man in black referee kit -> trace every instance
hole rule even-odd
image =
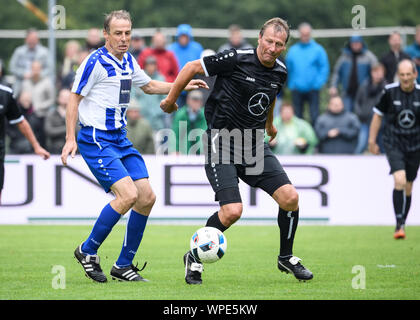
[[[177,110],[175,102],[186,84],[197,74],[209,76],[217,76],[213,89],[205,105],[205,114],[208,127],[207,137],[203,137],[206,160],[205,168],[207,177],[215,193],[215,197],[220,205],[220,210],[209,217],[206,226],[216,227],[223,232],[239,219],[242,213],[242,202],[238,186],[239,178],[250,186],[260,188],[272,196],[279,206],[278,223],[280,230],[280,253],[277,260],[277,266],[282,272],[291,273],[299,280],[309,280],[313,278],[312,273],[301,264],[300,259],[292,255],[292,247],[299,216],[298,195],[278,160],[263,141],[265,129],[272,140],[276,136],[277,130],[273,125],[273,111],[276,97],[285,83],[287,76],[286,66],[278,58],[285,49],[289,34],[287,22],[280,18],[273,18],[264,23],[260,31],[257,48],[246,50],[227,50],[220,53],[187,63],[180,72],[169,94],[161,103],[162,110],[169,113]],[[188,251],[184,256],[185,272],[185,279],[188,284],[201,284],[202,263]],[[250,160],[252,154],[257,155],[252,164]],[[225,158],[226,154],[231,157],[226,162]],[[238,131],[241,135],[238,139]]]
[[[49,152],[42,148],[38,142],[27,120],[25,119],[20,110],[13,95],[12,89],[6,86],[0,84],[0,204],[1,202],[1,193],[4,182],[4,170],[5,150],[6,118],[10,124],[16,124],[21,133],[29,140],[36,154],[40,155],[43,159],[48,159],[50,156]]]
[[[385,120],[383,140],[385,152],[391,169],[390,172],[394,178],[393,203],[396,220],[396,227],[394,235],[394,239],[403,239],[406,237],[404,228],[407,216],[410,208],[413,183],[416,177],[420,162],[420,85],[416,84],[417,72],[415,62],[406,59],[401,61],[398,65],[398,73],[399,81],[385,86],[382,96],[374,109],[374,115],[371,122],[369,140],[369,151],[375,154],[379,154],[379,148],[376,142],[377,135],[383,118]]]

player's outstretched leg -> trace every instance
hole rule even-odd
[[[280,187],[274,192],[273,197],[280,206],[278,214],[278,224],[280,231],[280,253],[277,260],[277,266],[280,271],[293,274],[295,278],[301,281],[311,280],[313,276],[312,272],[305,267],[300,263],[301,259],[292,255],[295,234],[297,227],[299,218],[298,197],[296,190],[291,184],[287,184]],[[286,209],[282,209],[283,206]]]
[[[139,270],[132,262],[140,246],[150,213],[156,200],[156,197],[147,178],[142,178],[134,181],[134,185],[137,191],[137,197],[127,222],[125,235],[121,251],[119,256],[111,270],[112,279],[123,281],[140,281],[147,282],[148,280],[143,278],[138,272],[142,271],[146,264]]]
[[[396,225],[394,234],[394,238],[397,239],[404,239],[405,237],[404,225],[403,218],[404,220],[405,200],[406,196],[405,198],[404,190],[400,190],[394,189],[393,192],[393,199],[394,211],[396,219]]]
[[[143,278],[138,272],[144,269],[144,267],[140,270],[132,264],[135,255],[140,245],[147,222],[148,218],[149,217],[136,212],[133,208],[127,222],[125,237],[119,258],[113,266],[110,273],[113,279],[113,280],[128,281],[142,281],[147,282],[148,280]]]
[[[394,234],[394,238],[397,239],[405,239],[406,236],[405,229],[406,220],[411,206],[411,196],[412,192],[413,182],[409,181],[407,181],[404,194],[405,198],[402,200],[406,200],[403,203],[403,214],[398,226],[398,220],[397,222],[397,226]],[[394,192],[395,194],[395,189]]]
[[[406,215],[410,206],[411,201],[411,197],[407,199],[407,194],[411,196],[412,183],[407,182],[407,175],[405,170],[401,169],[393,172],[394,184],[393,194],[392,196],[394,212],[396,220],[396,225],[394,235],[394,239],[405,239],[405,232],[404,227]],[[409,200],[408,207],[406,201]]]
[[[405,226],[406,220],[408,216],[409,211],[411,206],[411,197],[412,199],[411,195],[406,195],[405,210],[403,218],[403,226]]]
[[[101,269],[99,262],[100,260],[97,252],[100,246],[110,233],[113,227],[119,220],[121,216],[118,212],[114,210],[110,204],[107,204],[103,209],[94,226],[87,240],[74,251],[74,255],[83,268],[86,276],[95,281],[102,282],[106,282],[107,280]]]
[[[279,209],[278,219],[278,223],[280,230],[280,253],[278,257],[277,265],[279,270],[283,272],[290,273],[294,275],[296,279],[304,281],[307,280],[311,280],[313,276],[312,272],[305,267],[300,263],[301,259],[297,257],[293,256],[292,251],[295,233],[297,228],[299,216],[299,209],[295,211],[286,211],[280,208]]]

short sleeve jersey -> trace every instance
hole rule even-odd
[[[413,91],[409,92],[404,92],[401,88],[399,82],[386,85],[378,102],[374,108],[374,112],[384,117],[385,124],[384,129],[384,135],[383,139],[385,150],[391,150],[395,147],[403,152],[413,152],[420,151],[420,85],[416,84]]]
[[[6,127],[6,120],[11,124],[16,124],[22,121],[24,118],[18,106],[14,97],[13,98],[13,93],[12,89],[4,85],[0,85],[0,156],[4,155]]]
[[[139,87],[147,85],[152,79],[143,71],[130,53],[125,53],[121,62],[104,47],[102,47],[90,54],[83,62],[77,71],[74,83],[73,82],[72,92],[84,96],[79,105],[79,119],[82,126],[90,126],[102,130],[114,130],[126,126],[127,122],[126,117],[126,111],[130,101],[130,94],[132,85]]]
[[[272,68],[265,67],[259,60],[255,49],[243,50],[230,49],[214,55],[205,57],[200,60],[206,76],[217,76],[213,89],[206,103],[205,110],[206,121],[209,129],[264,129],[267,116],[270,106],[274,101],[285,83],[287,76],[286,67],[278,58]]]

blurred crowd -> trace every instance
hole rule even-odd
[[[299,40],[290,46],[284,58],[288,71],[287,89],[291,95],[287,102],[283,93],[278,97],[274,122],[278,132],[277,138],[270,142],[270,146],[276,154],[366,154],[370,120],[373,115],[373,108],[385,85],[397,81],[396,69],[398,62],[404,59],[414,59],[420,76],[420,25],[416,27],[415,42],[403,49],[401,36],[397,31],[388,36],[389,51],[376,54],[369,50],[361,35],[352,35],[341,50],[341,54],[331,69],[326,50],[313,38],[311,24],[303,23],[298,26]],[[56,83],[52,82],[50,61],[47,48],[40,43],[37,30],[28,29],[24,44],[14,49],[8,68],[8,79],[13,79],[12,83],[6,83],[4,75],[5,66],[0,59],[0,83],[12,86],[18,103],[42,146],[54,154],[60,154],[65,141],[65,118],[66,108],[77,68],[89,54],[104,45],[101,29],[89,29],[87,37],[83,42],[72,40],[65,43],[64,58],[60,63]],[[175,114],[164,114],[159,106],[163,96],[145,94],[138,88],[132,88],[130,103],[127,113],[127,135],[136,148],[143,154],[154,154],[163,142],[161,133],[163,129],[172,129],[176,137],[169,149],[171,154],[199,153],[201,136],[196,129],[207,130],[204,114],[204,105],[210,92],[206,90],[197,90],[182,94],[177,101],[180,108]],[[244,49],[252,47],[242,35],[239,25],[230,25],[228,41],[216,50],[206,49],[194,39],[192,27],[186,23],[178,26],[174,42],[168,43],[165,35],[157,29],[147,46],[145,38],[138,34],[132,34],[130,51],[139,64],[152,79],[173,82],[181,68],[188,62],[231,48]],[[8,124],[8,154],[32,153],[31,146],[15,126]],[[321,106],[320,92],[325,88],[328,93],[327,106]],[[202,78],[208,83],[211,91],[215,78]]]

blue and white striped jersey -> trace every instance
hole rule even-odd
[[[79,119],[82,126],[88,126],[103,130],[114,130],[126,126],[126,111],[130,101],[130,93],[132,85],[139,87],[147,85],[152,79],[143,71],[130,53],[125,53],[121,62],[107,50],[105,46],[93,52],[85,59],[78,69],[76,75],[71,92],[84,96],[79,105]]]

